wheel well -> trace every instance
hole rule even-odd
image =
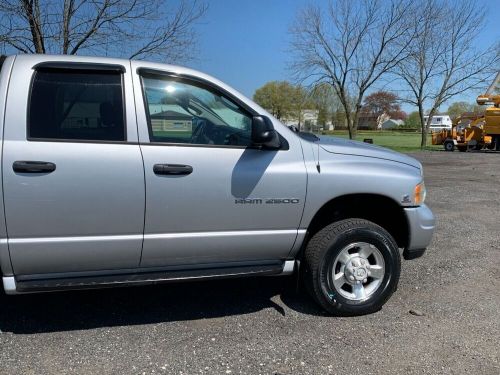
[[[373,222],[384,228],[391,234],[400,248],[408,246],[409,234],[407,218],[402,207],[392,199],[385,196],[373,194],[353,194],[335,198],[323,205],[313,218],[308,228],[308,236],[309,238],[326,226],[333,222],[349,218],[362,218]]]

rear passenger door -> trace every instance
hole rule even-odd
[[[130,73],[120,64],[98,64],[66,61],[37,63],[38,56],[30,58],[19,57],[14,66],[6,109],[3,155],[3,182],[9,249],[15,275],[77,272],[136,268],[139,264],[142,244],[145,202],[143,164],[138,144]]]

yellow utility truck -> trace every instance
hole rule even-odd
[[[446,151],[452,151],[456,148],[460,151],[466,151],[470,149],[480,150],[486,147],[500,152],[500,72],[498,72],[495,79],[488,89],[485,94],[478,96],[476,100],[479,105],[492,105],[485,109],[484,114],[470,113],[465,113],[455,119],[451,130],[443,130],[440,132],[432,134],[432,144],[436,145],[443,144]]]

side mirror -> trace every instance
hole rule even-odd
[[[255,145],[259,145],[269,149],[278,149],[281,147],[281,143],[277,132],[276,132],[270,119],[264,116],[254,116],[252,120],[252,140]]]

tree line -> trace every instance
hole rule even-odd
[[[271,81],[257,89],[253,97],[254,101],[270,112],[277,119],[287,122],[294,122],[302,131],[304,124],[304,110],[317,110],[317,124],[324,127],[327,123],[342,129],[347,128],[348,124],[345,110],[341,102],[330,85],[321,83],[309,88],[286,81]],[[385,114],[391,119],[405,120],[407,116],[405,112],[401,110],[400,100],[396,94],[381,90],[366,96],[363,101],[363,106],[360,114],[366,118],[376,119]],[[350,102],[354,100],[349,97]]]
[[[310,130],[304,122],[304,110],[317,110],[316,121],[318,130],[322,128],[326,131],[329,124],[335,129],[347,129],[348,124],[344,108],[332,89],[328,84],[319,84],[309,89],[303,86],[284,81],[271,81],[256,90],[253,100],[267,110],[279,120],[296,124],[300,130]],[[364,119],[370,123],[370,128],[380,128],[381,123],[387,119],[402,120],[405,128],[417,130],[421,129],[420,111],[414,111],[408,114],[401,109],[402,99],[395,93],[383,90],[379,90],[364,97],[359,119]],[[479,115],[484,113],[484,107],[477,104],[460,101],[450,103],[444,111],[435,111],[434,115],[448,114],[452,120],[465,113],[474,113]],[[424,115],[430,115],[430,110],[426,109]]]

